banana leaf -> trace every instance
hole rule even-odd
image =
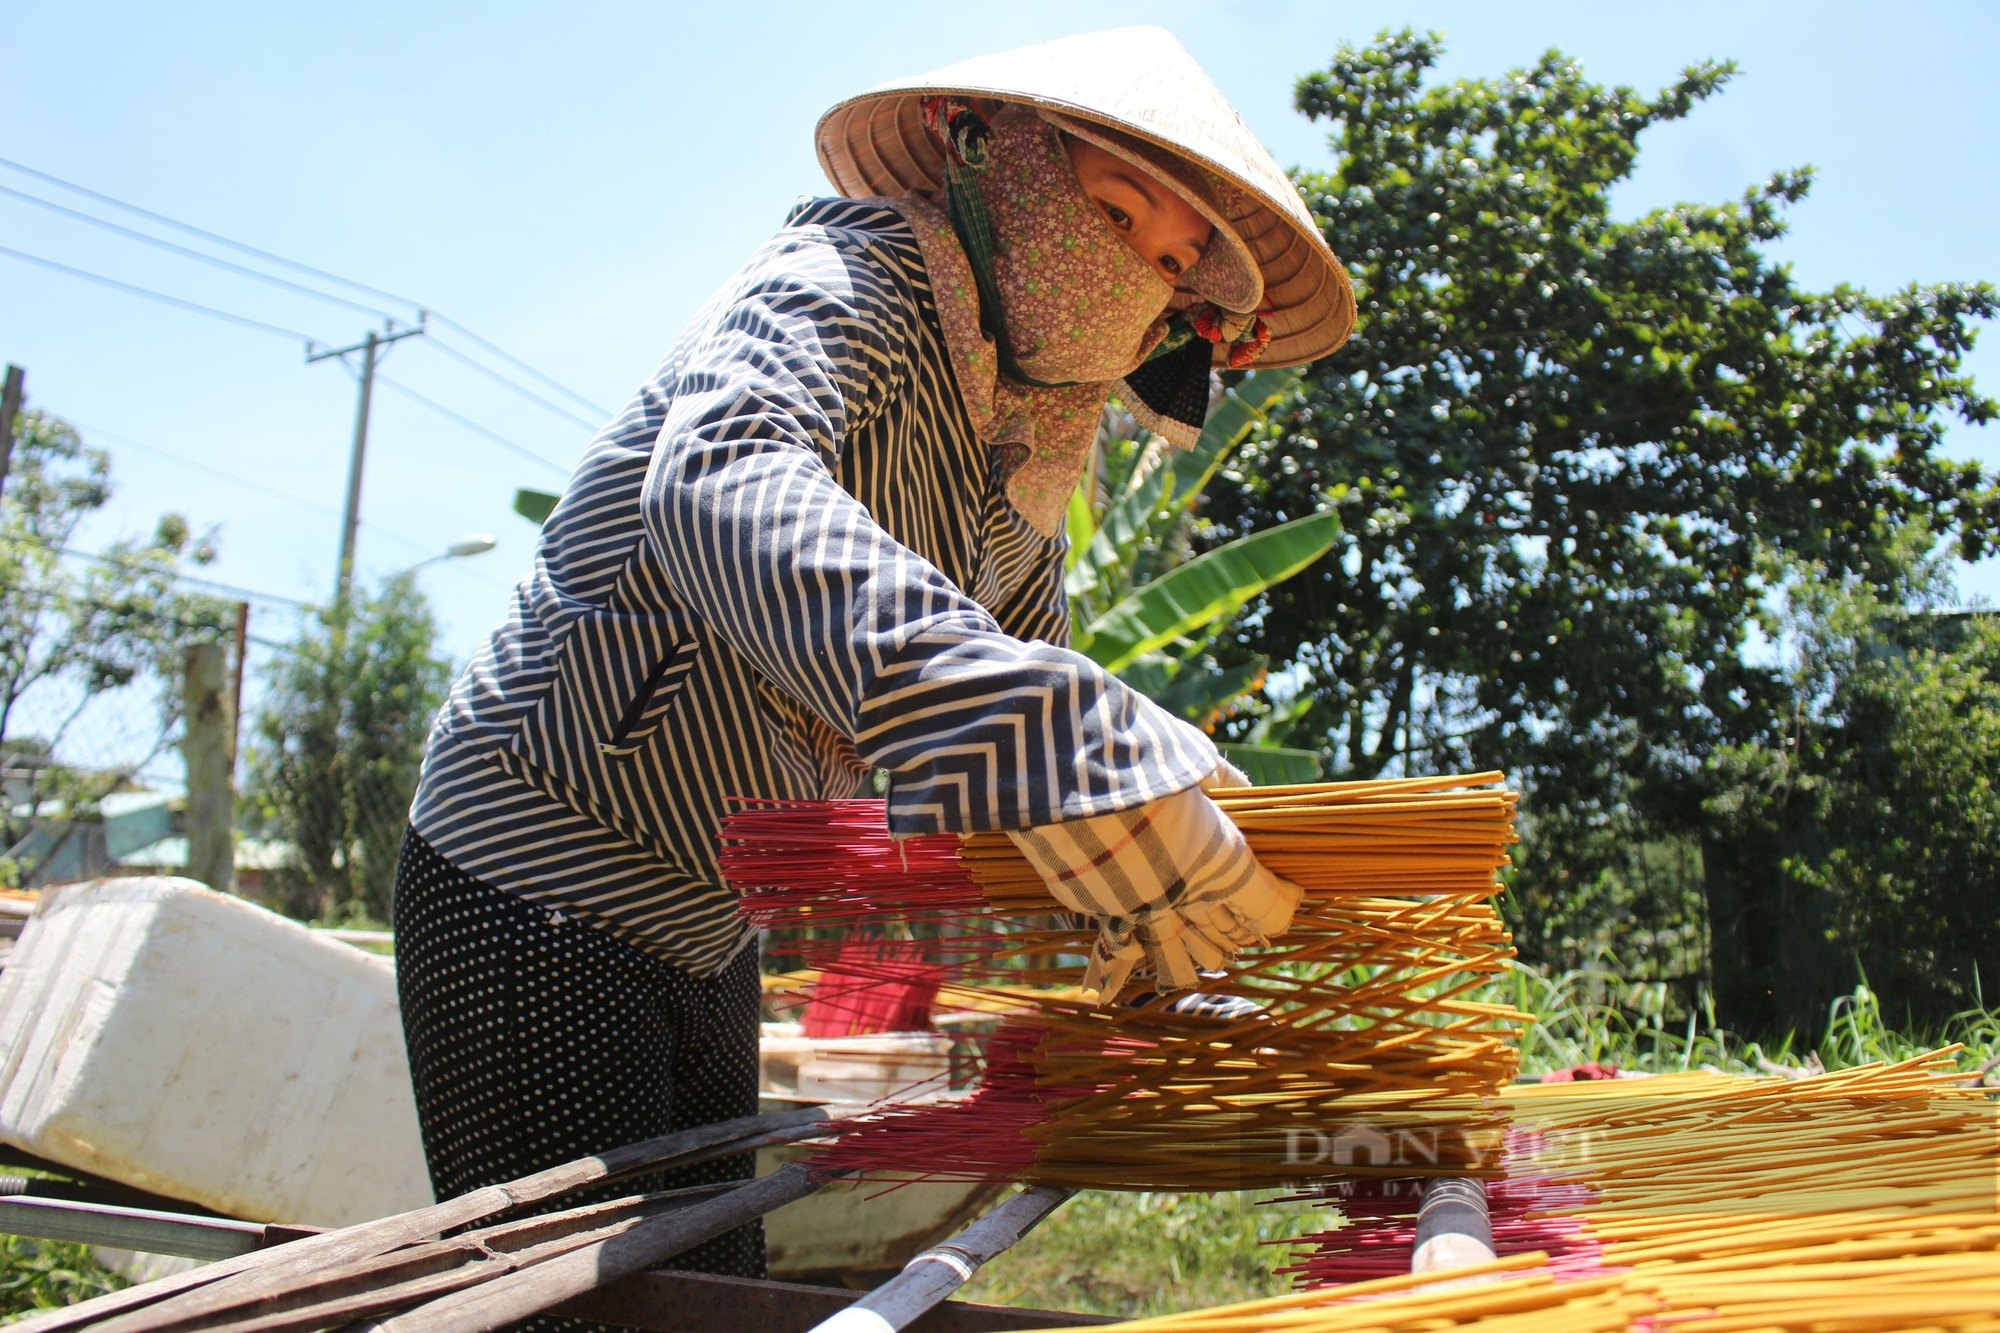
[[[1202,727],[1234,701],[1254,689],[1264,674],[1267,659],[1259,658],[1227,669],[1204,663],[1193,666],[1183,665],[1158,693],[1148,692],[1153,699],[1171,712]]]
[[[513,506],[516,513],[539,525],[543,525],[561,497],[555,494],[520,487],[515,494]]]
[[[1065,557],[1066,586],[1071,597],[1082,595],[1096,585],[1095,568],[1080,564],[1082,556],[1091,546],[1097,532],[1097,525],[1086,487],[1081,485],[1071,492],[1066,512],[1065,523],[1068,548]],[[1079,586],[1068,586],[1074,579]]]
[[[1322,774],[1321,756],[1312,751],[1294,748],[1223,743],[1216,746],[1223,757],[1240,769],[1258,786],[1285,785],[1320,781]]]
[[[1145,652],[1117,673],[1121,680],[1177,716],[1201,726],[1219,712],[1259,686],[1269,661],[1260,655],[1238,665],[1224,668],[1202,655],[1179,659],[1160,652]]]
[[[1216,470],[1289,389],[1303,376],[1303,367],[1290,367],[1252,372],[1236,385],[1212,411],[1195,447],[1173,459],[1173,494],[1184,506],[1203,490]]]
[[[1232,614],[1265,589],[1301,571],[1329,550],[1341,525],[1337,514],[1325,512],[1298,519],[1235,541],[1201,555],[1127,595],[1088,626],[1078,638],[1077,647],[1109,670],[1117,671],[1147,653]]]
[[[1231,389],[1213,409],[1195,446],[1135,481],[1136,467],[1118,481],[1095,535],[1100,539],[1088,557],[1098,563],[1129,558],[1131,545],[1153,528],[1155,518],[1185,510],[1195,501],[1217,468],[1264,418],[1269,409],[1300,379],[1302,369],[1291,367],[1252,373]]]

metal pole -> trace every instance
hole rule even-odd
[[[353,567],[359,519],[359,508],[376,357],[379,339],[371,330],[361,346],[362,360],[357,413],[350,460],[335,595],[335,606],[345,608],[351,596]]]
[[[1485,1182],[1477,1178],[1440,1177],[1427,1179],[1422,1184],[1422,1201],[1418,1215],[1410,1271],[1414,1274],[1440,1272],[1494,1262],[1495,1254]],[[1504,1275],[1495,1273],[1425,1285],[1423,1290],[1452,1285],[1457,1281],[1478,1283],[1495,1280]]]
[[[979,1268],[1012,1246],[1075,1193],[1067,1188],[1035,1186],[1016,1194],[952,1238],[916,1256],[892,1279],[859,1301],[816,1325],[809,1333],[894,1333],[909,1326],[969,1281]]]
[[[11,464],[11,454],[14,441],[14,423],[24,396],[24,369],[10,363],[6,368],[4,391],[0,391],[0,491],[4,491],[4,486]]]

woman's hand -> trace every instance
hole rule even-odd
[[[1270,873],[1257,860],[1237,828],[1206,794],[1205,787],[1248,785],[1227,765],[1202,785],[1123,811],[1008,832],[1063,905],[1098,919],[1099,930],[1083,985],[1103,1002],[1115,998],[1140,960],[1150,958],[1162,990],[1185,989],[1199,984],[1199,971],[1220,969],[1242,949],[1264,943],[1288,929],[1301,896],[1299,887]]]

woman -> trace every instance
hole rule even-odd
[[[1007,829],[1065,902],[1101,922],[1090,983],[1110,999],[1143,958],[1170,989],[1288,923],[1298,890],[1264,871],[1201,788],[1231,779],[1210,741],[1066,648],[1062,520],[1109,391],[1169,438],[1191,443],[1207,408],[1211,364],[1290,363],[1330,352],[1352,327],[1352,292],[1294,190],[1184,51],[1159,29],[1128,29],[985,58],[843,102],[820,123],[820,157],[845,197],[808,202],[694,320],[660,369],[590,447],[553,515],[509,616],[459,679],[433,733],[396,884],[400,990],[426,1150],[440,1198],[630,1141],[756,1111],[758,982],[755,942],[715,869],[715,837],[731,796],[814,798],[861,795],[884,769],[892,833]],[[681,1257],[681,1267],[761,1275],[762,1229],[752,1225]],[[637,1182],[658,1189],[750,1174],[748,1161],[719,1161]]]

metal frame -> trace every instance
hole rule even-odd
[[[208,1260],[231,1259],[310,1232],[303,1229],[32,1195],[0,1197],[0,1233]]]
[[[775,1333],[800,1333],[858,1303],[862,1294],[831,1287],[674,1272],[649,1272],[630,1277],[553,1308],[548,1314],[612,1323],[653,1333],[746,1333],[747,1329]],[[998,1333],[1116,1323],[1115,1317],[961,1302],[946,1300],[906,1326],[910,1333]]]

